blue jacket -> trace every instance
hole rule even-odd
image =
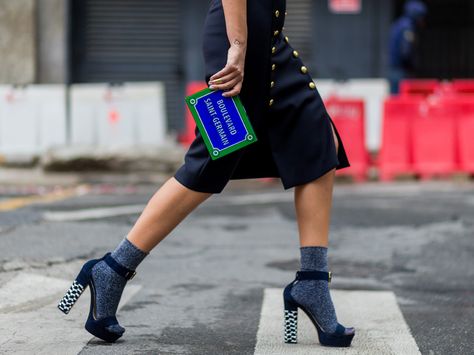
[[[390,67],[405,70],[413,70],[415,63],[415,46],[417,34],[417,23],[426,16],[426,6],[421,2],[417,0],[412,0],[407,2],[403,16],[402,16],[392,25],[390,37]]]

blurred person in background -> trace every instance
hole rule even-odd
[[[416,65],[416,51],[420,28],[424,25],[425,18],[427,13],[427,7],[421,0],[409,0],[405,3],[404,12],[402,16],[396,20],[391,29],[390,40],[390,50],[389,54],[390,64],[390,71],[389,75],[391,94],[399,94],[399,84],[401,80],[414,77],[414,72]]]

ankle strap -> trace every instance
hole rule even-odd
[[[297,271],[296,274],[296,280],[322,280],[326,281],[331,282],[332,276],[331,272],[315,271]]]
[[[130,280],[136,275],[136,271],[135,270],[131,270],[127,268],[120,264],[112,257],[110,252],[108,252],[103,258],[110,268],[111,268],[116,272],[123,277],[128,280]]]

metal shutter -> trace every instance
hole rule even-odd
[[[160,81],[165,82],[166,88],[168,119],[169,127],[173,129],[180,125],[182,117],[182,80],[180,39],[181,31],[180,0],[73,0],[71,17],[72,29],[71,59],[72,65],[72,81],[77,83],[90,82]]]
[[[474,78],[474,2],[471,0],[452,0],[448,1],[440,0],[431,0],[429,8],[426,27],[421,31],[420,42],[420,60],[417,74],[422,77],[431,77],[444,79],[461,78]]]
[[[288,36],[292,47],[299,52],[303,61],[309,66],[312,61],[311,41],[312,33],[312,0],[291,0],[287,2],[287,15],[285,18],[285,28],[283,32]]]

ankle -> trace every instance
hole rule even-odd
[[[138,266],[149,253],[140,249],[131,242],[130,242],[126,236],[123,239],[115,249],[115,250],[111,252],[111,256],[117,263],[126,268],[131,270],[135,270]]]
[[[328,267],[328,256],[327,258],[328,251],[328,247],[314,246],[304,246],[300,247],[301,263],[301,271],[322,271],[327,272],[329,268]]]

